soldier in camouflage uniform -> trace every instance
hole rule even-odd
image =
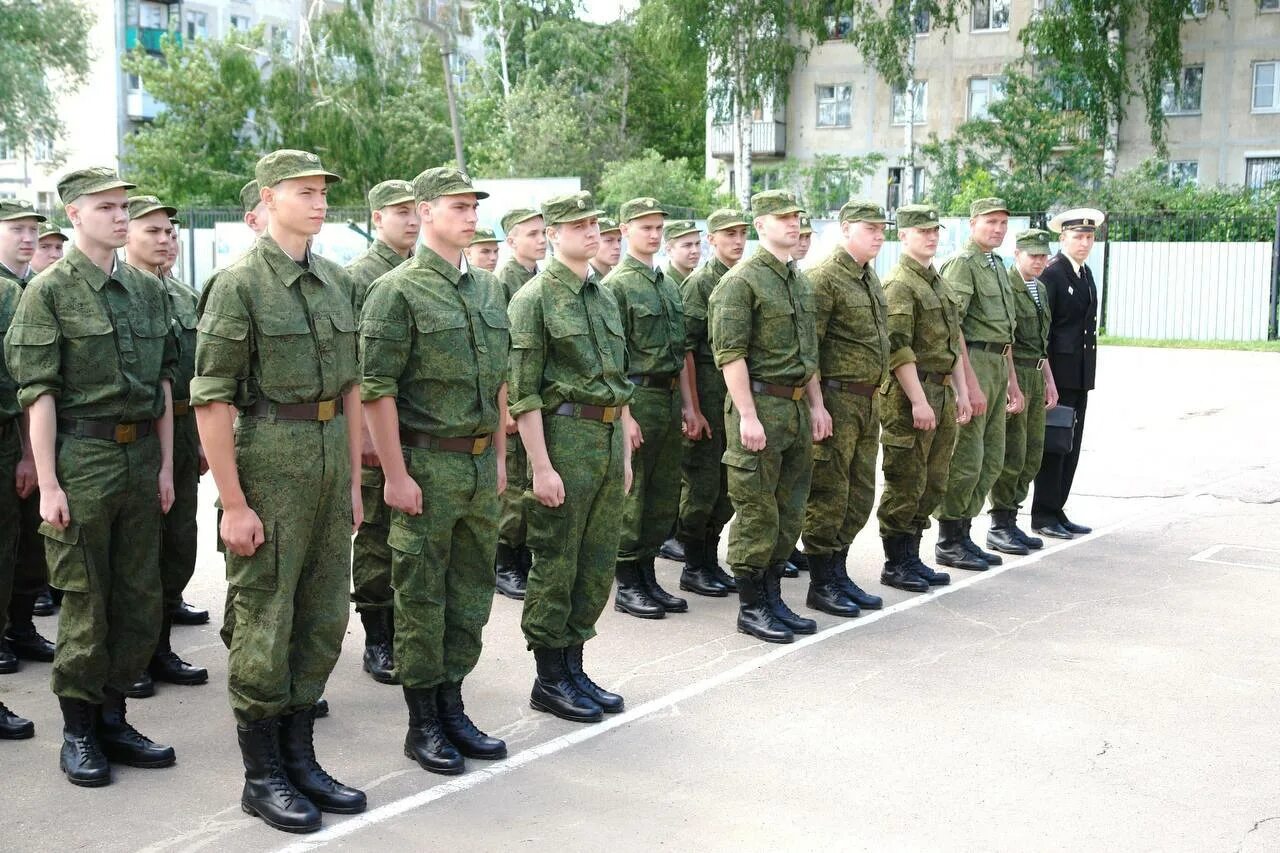
[[[687,600],[668,593],[656,579],[655,557],[678,515],[682,412],[685,431],[701,436],[709,428],[692,405],[686,370],[682,301],[677,283],[653,266],[653,258],[663,241],[665,212],[655,198],[636,198],[622,204],[619,218],[627,238],[627,254],[603,281],[616,300],[623,322],[628,380],[636,387],[629,406],[637,432],[631,435],[635,480],[624,503],[623,521],[616,566],[617,588],[614,609],[642,618],[663,618],[667,612],[687,612]],[[686,221],[678,230],[696,226]]]
[[[811,218],[807,213],[803,212],[800,215],[800,237],[795,248],[792,251],[792,258],[798,263],[804,260],[807,256],[811,248],[813,232]]]
[[[128,215],[125,191],[134,185],[121,181],[111,169],[95,168],[68,173],[58,182],[58,192],[77,231],[76,245],[63,259],[36,277],[24,292],[5,342],[8,365],[19,386],[19,400],[28,411],[31,441],[41,489],[41,526],[53,585],[65,591],[52,682],[65,718],[60,767],[73,784],[97,787],[111,782],[109,761],[141,767],[165,767],[175,762],[174,749],[157,745],[137,732],[125,719],[125,692],[151,657],[159,634],[162,610],[159,559],[162,514],[173,504],[172,457],[172,384],[178,363],[163,285],[151,275],[119,262],[114,252],[126,242]]]
[[[799,536],[812,468],[812,443],[831,436],[831,420],[824,406],[817,375],[818,358],[812,285],[790,259],[799,237],[801,209],[792,193],[775,189],[752,196],[752,215],[762,244],[754,256],[731,269],[712,292],[709,303],[710,336],[716,362],[724,374],[729,400],[725,413],[727,482],[736,517],[730,532],[729,560],[736,579],[740,601],[737,629],[769,642],[792,643],[795,633],[816,633],[815,621],[797,616],[782,600],[780,586],[783,567]]]
[[[1018,234],[1015,241],[1014,267],[1010,277],[1015,300],[1016,326],[1012,357],[1025,403],[1023,411],[1009,416],[1006,424],[1004,468],[990,492],[992,526],[987,537],[987,546],[1003,553],[1025,554],[1043,547],[1043,540],[1025,533],[1017,526],[1016,515],[1040,467],[1044,444],[1045,412],[1057,405],[1058,393],[1048,361],[1048,339],[1051,320],[1048,295],[1038,278],[1049,260],[1051,233],[1038,229],[1029,229]]]
[[[353,601],[365,632],[365,644],[362,667],[375,681],[386,684],[397,684],[393,646],[394,629],[392,613],[391,553],[387,544],[389,512],[383,498],[384,478],[378,455],[371,444],[367,426],[363,427],[364,443],[362,455],[361,486],[364,519],[354,541],[352,567]],[[413,252],[418,239],[420,224],[412,184],[403,180],[387,180],[376,185],[367,193],[376,238],[366,252],[352,261],[345,269],[356,291],[357,313],[374,281],[402,264]]]
[[[489,228],[477,227],[465,251],[469,265],[490,272],[496,271],[499,254],[498,240],[494,231]]]
[[[30,263],[33,274],[38,274],[63,256],[67,236],[52,222],[44,221],[39,225],[37,249],[32,257]]]
[[[243,221],[249,227],[256,237],[265,232],[269,216],[266,204],[262,201],[257,180],[255,179],[247,182],[241,189],[239,196],[243,213]]]
[[[966,246],[940,266],[940,273],[948,286],[962,324],[962,358],[974,417],[959,429],[946,491],[938,512],[939,536],[935,551],[938,561],[946,566],[979,571],[1001,563],[1000,556],[981,550],[971,539],[970,527],[973,518],[981,512],[985,498],[1004,466],[1006,403],[1011,413],[1021,412],[1023,403],[1011,354],[1015,323],[1014,296],[1003,261],[994,252],[1006,237],[1009,213],[1002,199],[984,198],[971,203],[971,236]]]
[[[596,256],[590,260],[590,265],[598,280],[602,280],[620,262],[622,251],[622,241],[621,226],[613,219],[603,216],[598,219],[600,231],[600,243]]]
[[[713,255],[682,283],[685,336],[686,364],[692,364],[692,399],[709,426],[706,435],[683,435],[682,487],[676,535],[687,560],[680,579],[680,589],[711,597],[724,597],[737,588],[733,578],[718,563],[720,533],[734,513],[727,490],[726,469],[721,459],[725,449],[724,412],[726,393],[723,375],[716,366],[708,334],[707,307],[709,296],[722,277],[742,258],[750,222],[741,211],[722,208],[711,213],[706,223]]]
[[[624,699],[597,686],[583,670],[583,646],[595,633],[595,624],[609,596],[622,521],[623,496],[631,481],[630,449],[626,440],[633,387],[626,377],[623,323],[613,292],[599,284],[588,262],[598,249],[598,211],[588,191],[550,198],[541,209],[556,256],[511,302],[510,412],[517,420],[533,473],[527,538],[534,557],[521,626],[538,668],[530,699],[531,707],[572,721],[593,722],[624,709]]]
[[[499,759],[507,755],[505,743],[480,731],[465,713],[461,685],[480,657],[482,632],[493,600],[492,570],[505,465],[506,370],[510,336],[505,299],[496,277],[467,266],[462,254],[474,232],[478,202],[489,194],[475,190],[466,174],[452,168],[430,168],[412,182],[424,240],[412,260],[373,284],[362,311],[363,395],[373,440],[384,463],[386,503],[392,508],[390,531],[398,669],[410,715],[404,751],[428,771],[452,775],[464,771],[464,758]]]
[[[851,543],[868,518],[875,498],[875,465],[879,442],[879,386],[888,378],[887,302],[872,262],[882,249],[887,221],[884,210],[873,201],[851,200],[838,213],[843,242],[808,274],[814,288],[821,382],[825,405],[833,420],[833,436],[813,447],[814,465],[803,530],[804,552],[811,577],[807,605],[834,615],[850,617],[859,615],[861,609],[881,609],[883,600],[862,590],[847,575],[846,560]]]
[[[885,485],[877,512],[886,561],[881,577],[883,584],[908,591],[925,592],[932,586],[949,584],[949,574],[934,571],[919,559],[920,538],[944,492],[958,423],[968,422],[970,413],[961,357],[960,323],[948,288],[931,264],[938,245],[939,220],[937,210],[929,205],[903,205],[895,213],[903,254],[883,283],[888,307],[889,367],[893,375],[881,388],[880,411]]]
[[[509,437],[507,445],[507,487],[502,497],[502,509],[495,565],[495,588],[501,595],[518,600],[524,599],[532,558],[526,541],[528,504],[526,493],[531,487],[527,455],[513,419],[509,417],[504,427]],[[547,246],[544,220],[540,211],[517,207],[502,216],[501,223],[512,256],[497,271],[508,304],[516,292],[537,274],[537,262],[545,258]]]
[[[320,810],[353,814],[366,808],[365,795],[336,781],[317,764],[312,743],[315,704],[339,655],[347,623],[350,582],[350,538],[362,517],[358,472],[361,455],[361,424],[354,284],[340,267],[310,252],[310,240],[322,227],[329,183],[339,180],[310,152],[284,149],[270,153],[257,162],[256,178],[269,213],[268,228],[247,253],[211,276],[203,291],[192,394],[202,443],[221,498],[220,538],[224,544],[235,626],[230,648],[228,685],[245,771],[241,807],[276,828],[303,833],[320,827]]]

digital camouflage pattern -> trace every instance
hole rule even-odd
[[[508,303],[519,289],[537,274],[537,269],[530,270],[518,262],[515,258],[511,257],[496,270],[495,274],[501,283]]]
[[[173,477],[175,500],[169,512],[164,515],[160,557],[162,589],[166,611],[181,604],[183,591],[194,573],[197,554],[197,519],[199,478],[199,439],[194,416],[189,410],[190,380],[194,378],[198,296],[192,289],[175,278],[165,277],[164,282],[177,348],[178,360],[173,389],[175,412],[173,424]]]
[[[406,260],[385,242],[376,238],[366,251],[351,261],[345,268],[355,288],[355,301],[357,316],[361,309],[368,289],[377,278],[397,267]]]
[[[684,335],[682,299],[677,284],[661,271],[650,267],[627,254],[602,282],[614,295],[621,315],[626,341],[626,370],[629,375],[676,376],[684,365]]]
[[[501,512],[499,524],[499,541],[513,548],[518,548],[526,545],[527,525],[527,511],[525,492],[532,487],[531,474],[528,467],[528,459],[518,433],[508,436],[506,460],[508,483],[501,499]],[[508,304],[517,291],[537,274],[537,270],[530,271],[513,258],[509,259],[495,272],[501,284],[505,299]],[[523,217],[518,221],[525,221],[533,216],[524,216],[525,211],[512,211],[508,216],[517,213]],[[542,215],[534,211],[532,215]]]
[[[1014,269],[1010,273],[1015,299],[1017,323],[1013,353],[1017,378],[1026,401],[1025,411],[1008,417],[1006,424],[1004,465],[990,493],[992,510],[1017,510],[1026,498],[1031,484],[1039,470],[1043,454],[1044,438],[1046,382],[1036,362],[1048,356],[1049,305],[1043,286],[1037,283],[1041,293],[1039,306],[1032,297],[1021,275]]]

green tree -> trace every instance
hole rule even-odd
[[[791,190],[802,200],[810,216],[832,218],[844,203],[859,195],[865,179],[874,173],[885,158],[877,152],[865,155],[817,155],[812,161],[804,162],[789,158],[778,163],[755,167],[753,192],[778,188]]]
[[[0,4],[0,94],[5,114],[0,123],[0,143],[19,150],[29,149],[37,140],[56,141],[64,128],[59,115],[59,99],[53,92],[63,95],[79,88],[88,73],[91,56],[87,39],[94,15],[85,3],[74,0],[3,0]]]
[[[659,152],[650,149],[633,159],[609,162],[605,167],[597,195],[598,203],[615,212],[626,200],[646,196],[656,197],[676,214],[696,218],[704,217],[717,205],[729,201],[717,193],[715,181],[703,178],[694,165],[684,158],[665,160]]]

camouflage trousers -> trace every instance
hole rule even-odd
[[[660,388],[637,386],[630,404],[630,413],[641,429],[643,444],[633,455],[633,481],[631,491],[624,497],[622,526],[617,556],[619,561],[635,562],[655,558],[659,548],[668,537],[679,512],[681,444],[681,400],[678,392]]]
[[[499,511],[495,449],[491,447],[480,455],[428,449],[404,449],[407,469],[429,501],[417,517],[392,509],[389,537],[394,605],[396,670],[405,688],[430,688],[445,682],[461,682],[474,668],[480,656],[482,631],[489,618],[493,595],[493,573]]]
[[[803,537],[805,554],[832,554],[848,548],[868,519],[875,497],[875,466],[879,448],[879,393],[870,398],[842,390],[824,389],[824,401],[833,421],[833,436],[813,447],[814,467],[804,520]]]
[[[733,516],[733,508],[728,493],[726,468],[721,460],[726,446],[724,422],[725,389],[723,377],[718,369],[698,364],[697,378],[701,409],[710,424],[711,436],[697,441],[682,438],[681,488],[677,534],[681,542],[700,542],[712,533],[718,534]]]
[[[532,487],[527,455],[518,433],[507,436],[506,468],[508,488],[502,493],[499,524],[498,541],[513,548],[523,547],[526,543],[527,525],[526,493]]]
[[[944,520],[971,519],[981,513],[986,496],[1004,468],[1006,411],[1008,376],[1007,362],[1001,354],[978,350],[970,351],[970,363],[987,402],[987,410],[959,428],[945,493],[937,517]]]
[[[21,445],[19,435],[19,418],[14,418],[0,426],[0,518],[5,520],[0,526],[0,628],[4,627],[14,586],[17,561],[21,506],[15,488],[16,469],[21,456]]]
[[[241,416],[235,428],[236,463],[246,500],[262,521],[265,540],[252,556],[242,557],[226,551],[228,596],[233,612],[228,669],[228,685],[232,709],[238,722],[253,722],[310,707],[321,697],[328,677],[338,658],[348,619],[352,515],[346,417],[341,416],[327,422],[273,420]]]
[[[596,635],[595,625],[607,601],[612,586],[622,517],[625,445],[621,421],[610,424],[568,416],[545,415],[543,420],[546,445],[551,463],[563,481],[565,498],[560,507],[545,507],[528,492],[528,546],[534,555],[522,615],[522,629],[529,648],[562,648],[586,642]]]
[[[907,534],[913,535],[929,527],[929,518],[944,494],[957,433],[955,395],[951,387],[921,380],[922,387],[937,420],[937,428],[927,431],[914,429],[910,401],[895,378],[882,391],[880,400],[882,467],[885,483],[877,513],[881,537]]]
[[[728,538],[728,560],[735,576],[760,576],[771,565],[789,557],[800,535],[812,472],[812,429],[807,400],[794,401],[761,394],[755,397],[757,414],[766,434],[766,447],[760,452],[747,451],[741,444],[740,415],[731,398],[726,403],[725,413],[726,447],[723,460],[727,467],[728,492],[736,514]]]
[[[166,612],[180,604],[186,587],[194,573],[198,547],[197,513],[199,480],[199,441],[194,415],[189,413],[174,418],[173,459],[173,479],[176,499],[170,510],[163,518],[160,559],[161,585]]]
[[[1004,467],[991,490],[991,506],[993,510],[1017,510],[1027,497],[1031,483],[1040,469],[1044,446],[1046,385],[1043,373],[1033,366],[1015,366],[1018,382],[1026,401],[1024,412],[1009,417],[1006,424]]]
[[[71,523],[63,530],[41,523],[52,584],[64,592],[51,680],[53,692],[60,697],[101,704],[106,688],[122,693],[134,682],[151,657],[159,637],[162,618],[162,595],[159,558],[162,522],[157,486],[161,455],[158,437],[152,434],[128,444],[59,435],[56,455],[57,477],[67,497]]]
[[[392,606],[391,565],[391,552],[387,542],[390,511],[385,502],[383,492],[385,480],[381,467],[364,465],[361,470],[361,489],[363,512],[363,521],[354,539],[352,562],[352,600],[357,611],[388,609]]]

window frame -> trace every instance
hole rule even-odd
[[[1256,61],[1252,64],[1251,85],[1251,104],[1250,113],[1255,114],[1271,114],[1280,113],[1280,60],[1268,60],[1264,61]],[[1270,66],[1272,73],[1272,81],[1270,85],[1272,93],[1271,105],[1264,107],[1257,106],[1256,97],[1258,90],[1258,71],[1263,66]]]
[[[1269,0],[1259,0],[1256,7],[1260,15],[1261,14],[1272,14],[1280,12],[1280,0],[1271,0],[1269,1],[1275,5],[1265,7],[1261,4]]]
[[[970,33],[991,33],[1008,32],[1010,28],[1010,23],[1012,16],[1012,0],[974,0],[970,10]],[[993,26],[995,4],[999,3],[1004,5],[1005,18],[1002,26]],[[981,27],[977,26],[977,16],[980,2],[985,3],[986,13],[986,26]]]
[[[1268,162],[1273,164],[1276,177],[1276,181],[1280,181],[1280,153],[1268,153],[1252,154],[1246,153],[1245,162],[1244,185],[1250,189],[1260,189],[1275,181],[1271,181],[1256,185],[1250,182],[1250,164]]]
[[[990,105],[1003,99],[1004,93],[1005,78],[1000,75],[980,75],[969,78],[967,91],[966,120],[990,120]],[[973,110],[974,93],[973,89],[974,83],[980,81],[986,83],[988,89],[987,94],[986,108],[982,116],[975,116]],[[993,95],[993,87],[999,83],[1000,97],[996,99]]]
[[[928,124],[928,80],[915,80],[915,91],[918,96],[919,108],[915,111],[913,124],[918,125]],[[906,92],[905,87],[900,89],[896,86],[891,88],[891,105],[890,110],[891,126],[898,126],[905,127],[909,121],[906,117],[899,119],[896,103],[900,96],[905,103]]]
[[[1169,160],[1166,175],[1169,182],[1177,186],[1199,186],[1199,161],[1194,159],[1182,159],[1178,160]],[[1193,167],[1193,174],[1189,179],[1175,167],[1189,165]]]
[[[815,84],[815,128],[824,130],[829,129],[847,129],[852,126],[853,104],[853,86],[851,82],[842,82],[829,84],[823,83]],[[830,104],[836,110],[836,123],[822,123],[823,104]],[[839,95],[841,89],[845,90],[846,96],[844,100],[846,107],[846,113],[844,122],[840,123],[838,114],[841,102]],[[828,99],[824,98],[822,93],[824,89],[832,90],[832,96]]]
[[[228,14],[228,24],[230,29],[235,31],[246,32],[252,29],[253,23],[251,16],[233,13]],[[235,24],[238,19],[245,22],[245,27],[240,27]]]
[[[1164,115],[1169,117],[1196,116],[1203,114],[1204,63],[1183,66],[1179,71],[1180,87],[1175,87],[1172,82],[1166,83],[1162,95],[1162,111]],[[1197,104],[1194,108],[1186,108],[1176,102],[1188,91],[1186,75],[1190,71],[1199,71],[1199,84]],[[1175,109],[1165,109],[1164,102],[1166,97],[1174,104]]]

